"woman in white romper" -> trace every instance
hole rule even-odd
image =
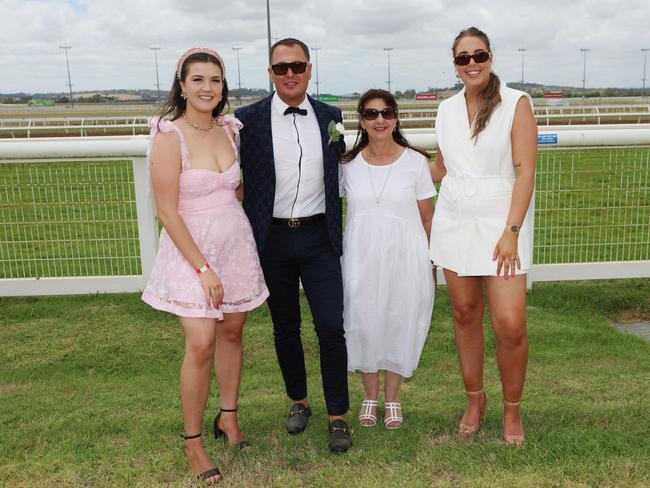
[[[476,432],[487,411],[487,397],[483,388],[484,341],[483,332],[484,301],[483,288],[487,291],[492,327],[497,339],[497,360],[501,376],[503,396],[503,437],[508,444],[518,446],[524,444],[524,431],[520,416],[519,405],[523,390],[528,354],[528,346],[525,317],[526,277],[532,262],[532,242],[533,234],[530,202],[533,195],[537,145],[537,129],[529,96],[523,92],[507,88],[492,71],[492,56],[489,39],[478,28],[470,27],[456,37],[452,48],[456,73],[465,85],[462,91],[439,105],[436,124],[438,146],[436,161],[432,168],[432,180],[442,182],[431,231],[430,256],[434,263],[443,268],[453,307],[455,336],[467,398],[467,407],[460,423],[459,434],[465,437]]]
[[[399,395],[402,377],[410,377],[417,366],[430,325],[434,295],[433,277],[428,254],[428,238],[433,210],[432,198],[435,194],[426,153],[410,146],[400,131],[395,98],[385,90],[372,89],[366,92],[358,102],[359,126],[357,140],[353,148],[342,157],[341,172],[341,188],[347,199],[342,265],[344,292],[344,323],[348,353],[348,371],[362,371],[365,396],[359,415],[361,426],[376,425],[379,388],[379,371],[384,370],[384,393],[385,399],[384,426],[392,429],[400,427],[403,419]]]

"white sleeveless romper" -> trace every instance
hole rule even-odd
[[[497,265],[492,259],[493,251],[507,223],[515,177],[512,155],[511,132],[516,106],[522,96],[527,97],[532,104],[530,97],[524,92],[508,88],[503,82],[500,89],[502,102],[493,112],[487,125],[476,140],[472,138],[465,100],[465,89],[440,104],[436,121],[436,130],[438,145],[443,157],[447,173],[442,182],[433,218],[430,242],[430,256],[435,265],[454,271],[461,276],[495,276]],[[532,248],[533,230],[530,225],[533,206],[532,202],[521,228],[518,243],[518,251],[521,263],[521,270],[516,270],[516,274],[527,273],[532,263]]]

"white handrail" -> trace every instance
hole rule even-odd
[[[109,136],[21,139],[0,139],[0,160],[36,160],[45,159],[127,157],[137,157],[145,154],[149,135],[137,135],[135,136]],[[650,124],[620,126],[616,125],[575,128],[557,128],[539,130],[540,147],[587,146],[650,145]],[[404,134],[411,144],[421,147],[433,148],[438,143],[434,128],[424,129],[405,129]],[[356,137],[356,131],[345,131],[346,146],[351,147]]]

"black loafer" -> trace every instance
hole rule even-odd
[[[287,431],[291,435],[296,435],[302,433],[305,429],[307,427],[308,419],[311,415],[311,411],[310,407],[306,406],[302,403],[294,403],[290,409],[286,424]]]
[[[328,448],[334,453],[342,453],[347,451],[352,446],[352,439],[351,432],[345,421],[340,418],[329,423],[329,441]]]

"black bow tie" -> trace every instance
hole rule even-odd
[[[289,107],[284,111],[284,115],[295,114],[306,116],[307,114],[307,110],[305,109],[301,109],[297,107]]]

